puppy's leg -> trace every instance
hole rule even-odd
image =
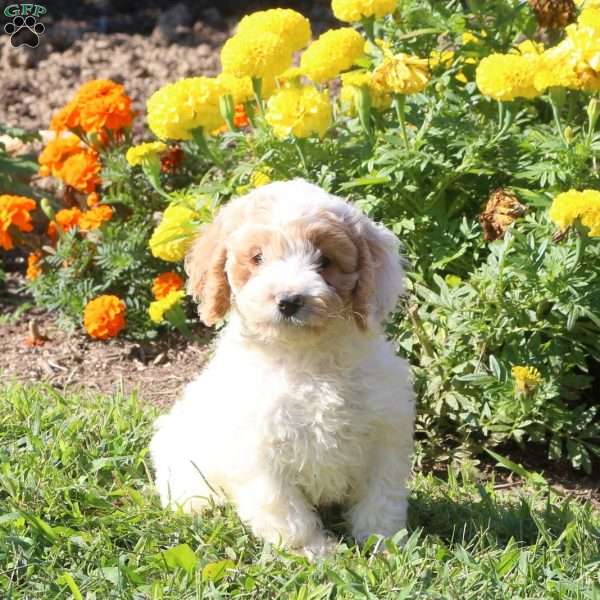
[[[275,544],[279,544],[300,552],[311,558],[332,553],[336,543],[325,531],[318,515],[299,490],[281,479],[270,474],[262,474],[234,491],[234,499],[241,519],[248,523],[255,535]]]
[[[351,527],[352,536],[358,541],[363,541],[373,534],[389,537],[405,527],[409,492],[407,485],[411,470],[412,434],[406,433],[404,440],[401,433],[397,432],[398,437],[394,439],[390,437],[379,441],[374,453],[373,459],[366,483],[356,495],[354,501],[347,514]]]

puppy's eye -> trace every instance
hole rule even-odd
[[[321,256],[318,262],[318,266],[319,270],[323,270],[330,266],[331,264],[331,259],[330,259],[326,256]]]
[[[258,265],[262,264],[263,260],[263,256],[262,253],[259,252],[252,256],[251,261],[253,264]]]

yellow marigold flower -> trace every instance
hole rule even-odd
[[[164,297],[151,303],[148,309],[149,316],[154,323],[161,323],[164,319],[165,314],[179,303],[185,294],[184,290],[180,290],[176,291],[171,291]]]
[[[301,58],[300,67],[303,73],[316,82],[322,82],[334,78],[342,72],[350,68],[364,53],[364,40],[358,32],[351,28],[342,28],[333,30],[329,30],[323,34],[306,49]]]
[[[541,373],[536,368],[529,366],[514,366],[511,371],[511,373],[515,381],[516,386],[519,391],[523,392],[535,389],[542,381]]]
[[[165,85],[153,94],[147,102],[147,114],[148,124],[153,133],[159,138],[166,139],[186,140],[191,138],[191,130],[202,127],[208,132],[216,128],[222,124],[223,120],[219,110],[219,97],[225,93],[220,83],[215,78],[201,77],[194,77],[180,80],[174,83]]]
[[[322,92],[311,86],[303,86],[301,87],[285,88],[281,89],[269,99],[267,106],[266,119],[277,137],[282,138],[290,134],[301,139],[315,133],[322,138],[331,124],[332,118],[331,106],[327,91]]]
[[[569,37],[556,46],[546,50],[537,62],[537,68],[534,78],[535,87],[541,92],[550,87],[563,87],[576,90],[589,91],[600,90],[600,73],[596,73],[592,68],[583,58],[582,52],[578,50],[572,39]]]
[[[237,34],[227,40],[221,51],[221,60],[223,71],[237,77],[250,77],[263,79],[277,76],[290,66],[292,59],[292,50],[280,36],[266,31],[247,31]]]
[[[298,67],[292,66],[287,69],[280,75],[276,78],[281,87],[282,86],[287,87],[291,87],[301,85],[302,70]]]
[[[372,73],[365,71],[352,71],[341,75],[342,85],[340,95],[340,99],[343,106],[347,106],[350,110],[351,114],[355,114],[356,108],[357,92],[362,88],[366,89],[371,99],[371,107],[382,111],[391,105],[392,99],[390,95],[376,86],[373,81]]]
[[[447,68],[451,66],[454,59],[454,54],[455,54],[453,50],[444,50],[440,51],[436,50],[431,50],[429,57],[429,68],[436,68],[437,66],[441,66]]]
[[[89,231],[97,229],[105,222],[109,221],[112,217],[113,211],[111,207],[107,205],[99,205],[85,212],[83,212],[79,218],[79,226],[82,231]]]
[[[177,291],[183,288],[184,282],[181,276],[174,272],[170,271],[159,274],[153,281],[152,292],[156,300],[159,300],[165,297],[170,293],[174,291]]]
[[[525,40],[517,44],[515,48],[512,52],[517,53],[523,55],[539,55],[543,54],[544,50],[544,44],[531,40]]]
[[[581,13],[577,20],[577,24],[582,27],[590,27],[597,30],[600,29],[600,0],[597,0],[597,5],[593,6],[588,4],[585,8]]]
[[[35,280],[42,274],[42,270],[39,264],[42,257],[41,252],[33,252],[28,255],[27,261],[27,265],[26,278],[31,281]]]
[[[253,172],[250,178],[250,184],[252,188],[257,188],[266,185],[272,181],[270,175],[271,169],[264,168]]]
[[[574,224],[577,219],[588,229],[588,235],[592,237],[600,237],[600,191],[592,190],[585,190],[581,191],[573,190],[568,190],[570,191],[559,194],[553,201],[549,214],[550,219],[558,225],[562,230]]]
[[[428,60],[402,53],[393,56],[388,54],[380,65],[373,71],[373,80],[375,87],[385,92],[401,94],[412,94],[422,91],[426,86],[429,80]]]
[[[168,262],[178,262],[182,260],[193,240],[195,229],[193,221],[196,215],[193,211],[185,206],[176,204],[171,204],[164,212],[161,223],[155,229],[149,241],[149,245],[152,255]]]
[[[366,17],[374,17],[381,18],[388,14],[393,13],[397,6],[397,0],[332,0],[332,10],[336,18],[342,21],[350,23],[359,21]]]
[[[291,9],[276,8],[262,11],[258,11],[244,17],[239,23],[236,34],[251,33],[258,31],[269,32],[278,35],[292,52],[299,50],[307,45],[311,38],[312,34],[309,20],[299,13]]]
[[[125,326],[125,304],[119,297],[112,295],[102,295],[88,302],[84,310],[84,326],[89,335],[96,339],[105,340],[116,336]]]
[[[586,63],[592,69],[600,74],[600,8],[593,11],[596,15],[594,19],[594,24],[587,25],[571,26],[566,28],[568,38],[573,44],[575,53],[579,62]],[[592,12],[591,10],[585,12]]]
[[[239,78],[234,76],[229,73],[221,73],[217,78],[223,89],[223,93],[228,94],[232,96],[234,105],[244,103],[253,100],[254,95],[251,78],[247,76]],[[261,96],[265,99],[271,96],[276,88],[275,78],[269,77],[262,79],[261,92]]]
[[[13,226],[21,232],[31,232],[33,228],[32,222],[32,218],[30,213],[36,209],[36,202],[32,199],[23,196],[7,195],[0,195],[0,247],[7,251],[13,249],[13,241],[9,231],[9,227]]]
[[[533,55],[501,54],[493,54],[483,58],[476,70],[476,83],[482,94],[500,101],[511,101],[518,97],[530,99],[539,96],[540,92],[534,85],[534,78],[539,58]]]
[[[128,149],[126,155],[126,160],[130,166],[137,166],[142,164],[147,159],[151,157],[155,157],[167,150],[167,145],[162,142],[148,142],[133,146]]]

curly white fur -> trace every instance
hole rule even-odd
[[[402,272],[397,240],[391,232],[373,223],[350,204],[300,180],[269,184],[224,207],[202,244],[212,236],[210,261],[223,249],[221,284],[211,284],[209,266],[192,253],[187,266],[205,311],[210,287],[229,311],[228,321],[218,340],[213,358],[168,414],[159,418],[150,449],[163,505],[181,505],[187,511],[201,511],[210,498],[219,503],[230,499],[257,536],[315,556],[331,550],[332,542],[324,530],[317,509],[332,502],[344,504],[352,535],[360,541],[373,534],[391,536],[405,525],[413,437],[414,403],[407,366],[385,339],[380,324],[395,305],[402,288]],[[345,231],[356,248],[356,272],[350,273],[342,255],[324,275],[320,249],[302,236],[317,222],[343,237]],[[279,299],[293,293],[305,297],[305,304],[293,319],[283,319],[277,308]],[[369,283],[365,322],[352,318],[359,309],[356,297],[362,281]],[[259,244],[261,264],[244,266],[243,247]],[[219,277],[219,267],[215,267],[211,276]]]

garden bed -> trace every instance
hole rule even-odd
[[[199,372],[209,352],[207,329],[199,333],[206,335],[207,344],[192,343],[176,333],[168,333],[156,340],[140,343],[118,338],[98,343],[78,329],[65,330],[56,324],[56,315],[31,306],[30,299],[16,292],[25,281],[18,274],[10,277],[7,294],[0,300],[0,385],[15,381],[25,383],[44,382],[55,388],[91,394],[101,393],[110,394],[120,393],[126,395],[136,392],[143,401],[161,406],[172,404],[185,384]],[[35,336],[32,340],[32,328]]]

